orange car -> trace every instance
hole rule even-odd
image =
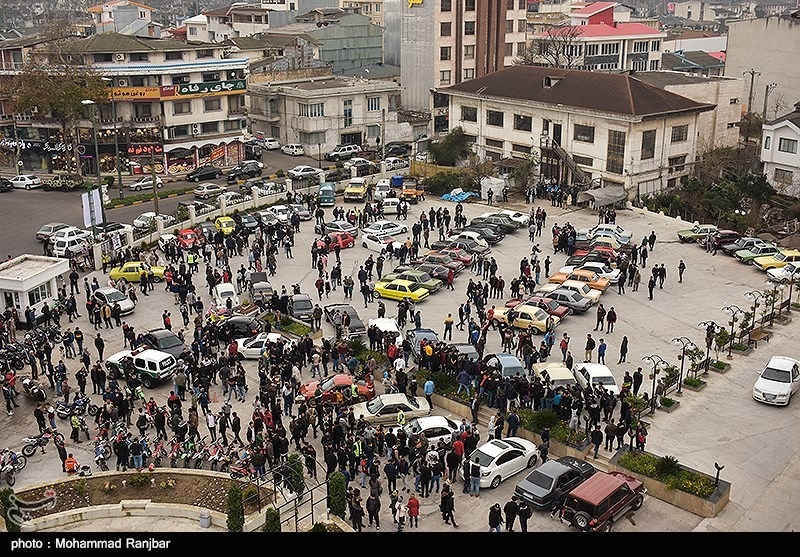
[[[569,273],[555,273],[549,277],[548,282],[553,283],[561,284],[567,280],[573,280],[582,282],[588,284],[591,288],[603,291],[607,289],[610,284],[609,279],[602,277],[593,270],[585,269],[576,269]]]
[[[346,373],[339,373],[320,380],[314,379],[303,384],[300,387],[298,398],[307,402],[309,406],[313,406],[317,404],[315,393],[319,385],[322,395],[322,404],[340,404],[347,399],[344,393],[351,389],[354,377]],[[357,380],[356,383],[359,395],[357,400],[350,399],[350,403],[365,402],[372,399],[376,396],[374,381]]]

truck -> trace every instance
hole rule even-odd
[[[253,303],[263,309],[268,306],[272,298],[274,289],[268,280],[268,276],[266,272],[250,272],[250,280],[249,291],[252,303]]]
[[[63,173],[55,175],[54,177],[44,182],[43,187],[44,191],[59,190],[65,192],[84,187],[84,180],[80,175],[76,174]]]
[[[344,191],[344,201],[355,201],[362,202],[366,200],[367,194],[367,179],[362,177],[355,178],[350,178]]]
[[[411,203],[417,203],[420,201],[424,201],[425,197],[424,185],[415,178],[411,177],[404,177],[401,191],[400,198]]]
[[[320,206],[335,206],[335,183],[327,181],[320,184],[319,189],[319,202]]]

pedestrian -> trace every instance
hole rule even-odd
[[[648,286],[649,300],[653,301],[653,293],[656,286],[656,277],[652,274],[648,282]]]
[[[679,262],[678,268],[679,278],[679,283],[682,283],[682,280],[684,272],[686,268],[686,266],[682,258]]]
[[[642,368],[639,366],[632,376],[632,393],[637,396],[643,382],[643,377]]]
[[[604,329],[606,313],[607,313],[602,303],[599,303],[596,312],[596,324],[593,330],[597,332],[598,328],[601,332]]]
[[[440,498],[440,510],[445,524],[452,524],[454,528],[458,528],[458,525],[455,520],[454,513],[454,493],[448,480],[443,482]]]
[[[605,437],[605,450],[609,452],[613,451],[614,440],[616,439],[616,435],[617,427],[614,422],[614,418],[612,416],[608,421],[604,429]]]
[[[420,501],[416,498],[416,493],[412,492],[412,493],[406,505],[407,514],[409,518],[409,528],[419,527],[419,521]]]
[[[597,459],[600,446],[603,442],[604,438],[599,424],[596,424],[594,429],[591,433],[590,437],[591,441],[594,446],[594,458]]]
[[[519,520],[521,532],[526,534],[528,531],[527,524],[528,520],[532,517],[533,510],[527,503],[523,498],[519,503],[519,507],[517,516]]]
[[[374,522],[376,530],[380,530],[380,516],[381,502],[377,494],[371,492],[367,500],[365,505],[368,517],[368,527],[372,527]]]
[[[619,357],[618,364],[626,362],[626,358],[628,350],[628,337],[624,335],[620,345],[619,353]]]
[[[562,488],[557,484],[553,493],[553,498],[551,504],[551,509],[550,515],[552,520],[558,514],[560,519],[561,511],[563,507],[566,496],[566,494]]]
[[[604,338],[600,338],[599,343],[597,347],[598,351],[598,363],[605,364],[605,354],[607,349],[607,345]]]
[[[103,338],[102,338],[100,333],[97,333],[94,343],[96,348],[98,352],[98,360],[102,363],[104,360],[104,355],[105,343]]]
[[[432,379],[430,375],[427,380],[424,384],[423,389],[426,399],[429,405],[430,410],[433,410],[434,406],[432,402],[432,394],[434,393],[435,387],[434,381]]]
[[[503,523],[502,510],[499,503],[494,503],[490,508],[488,518],[489,532],[499,532],[502,530],[500,528]]]
[[[593,351],[596,346],[596,343],[591,334],[587,334],[587,337],[585,345],[584,363],[588,363],[592,361],[592,355]]]
[[[664,263],[661,263],[660,267],[658,269],[658,274],[659,288],[662,289],[667,275],[667,271]]]
[[[482,472],[479,457],[476,456],[472,462],[470,462],[469,472],[470,486],[469,496],[480,497],[480,481]]]
[[[656,242],[656,236],[655,231],[651,231],[651,232],[648,238],[648,243],[650,251],[653,251],[655,242]]]
[[[443,340],[448,340],[452,341],[452,335],[454,320],[451,313],[448,313],[444,321],[444,327]]]
[[[512,495],[511,499],[504,505],[503,510],[505,517],[505,530],[508,532],[513,532],[513,527],[517,517],[519,510],[519,506],[516,495]]]
[[[617,320],[617,314],[613,305],[608,311],[606,315],[606,322],[607,326],[606,333],[613,333],[614,327]]]
[[[544,441],[538,445],[538,449],[541,459],[542,463],[547,462],[548,458],[549,448],[549,439],[548,441]]]
[[[407,512],[407,507],[403,501],[403,497],[396,494],[396,492],[392,495],[397,497],[397,500],[395,504],[397,515],[396,514],[397,522],[397,531],[402,532],[404,528],[406,520]]]

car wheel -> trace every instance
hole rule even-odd
[[[641,508],[643,504],[644,500],[644,496],[640,493],[635,499],[633,502],[632,507],[633,510],[637,510]]]
[[[134,191],[141,191],[142,187],[141,185],[137,185],[134,189],[136,190]]]
[[[600,531],[605,532],[611,532],[612,530],[613,523],[610,521],[603,524],[603,525],[600,529]]]
[[[26,184],[25,187],[26,190],[30,190],[31,188],[30,184]]]
[[[141,377],[142,386],[148,389],[149,389],[153,388],[154,382],[153,384],[153,379],[150,377],[145,375]]]
[[[156,283],[160,283],[163,280],[162,277],[156,275],[153,277],[153,281]]]
[[[219,179],[221,177],[221,173],[217,172],[214,176],[215,179]]]
[[[379,291],[375,290],[373,292],[374,297],[377,298],[381,298],[381,295]]]
[[[588,513],[582,511],[575,513],[572,519],[572,525],[577,528],[581,530],[585,530],[588,526],[591,520],[591,518]]]
[[[534,454],[529,459],[527,463],[527,467],[530,468],[536,465],[536,464],[538,460],[538,456]]]
[[[493,319],[492,322],[492,326],[495,328],[499,327],[500,323],[499,320],[495,319]]]
[[[490,486],[493,489],[495,489],[500,485],[501,481],[501,477],[499,476],[495,476],[492,480]]]
[[[199,177],[194,177],[192,181],[195,181],[193,182],[197,183],[201,180],[200,179]]]

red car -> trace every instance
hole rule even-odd
[[[573,257],[580,258],[592,253],[599,255],[608,263],[617,261],[619,254],[612,248],[601,246],[596,246],[590,249],[581,249],[577,250],[573,253]]]
[[[322,392],[322,404],[339,404],[345,400],[344,391],[351,389],[354,377],[346,373],[339,373],[320,380],[313,379],[300,386],[298,398],[304,399],[310,407],[317,404],[315,394],[318,384]],[[373,399],[376,395],[374,381],[367,382],[364,380],[357,380],[356,383],[359,395],[357,400],[351,400],[352,403],[363,402]]]
[[[445,248],[440,250],[439,249],[440,253],[448,255],[455,260],[462,262],[466,266],[471,266],[473,259],[473,255],[467,252],[466,250],[458,248]]]
[[[413,265],[424,263],[430,264],[441,265],[453,269],[455,274],[457,274],[466,267],[464,263],[455,259],[449,255],[435,251],[431,251],[419,258],[410,262]]]
[[[201,246],[203,243],[203,238],[193,229],[181,229],[177,235],[177,242],[183,249],[188,249]]]
[[[341,249],[346,249],[355,245],[355,238],[349,232],[332,232],[325,235],[322,239],[317,239],[316,244],[318,249],[330,252],[334,250],[337,243]],[[328,242],[324,241],[327,237],[331,240]]]
[[[550,315],[556,316],[562,319],[573,312],[569,307],[559,304],[556,300],[545,297],[537,296],[533,296],[525,300],[514,298],[505,302],[505,307],[512,308],[523,303],[539,307]]]

